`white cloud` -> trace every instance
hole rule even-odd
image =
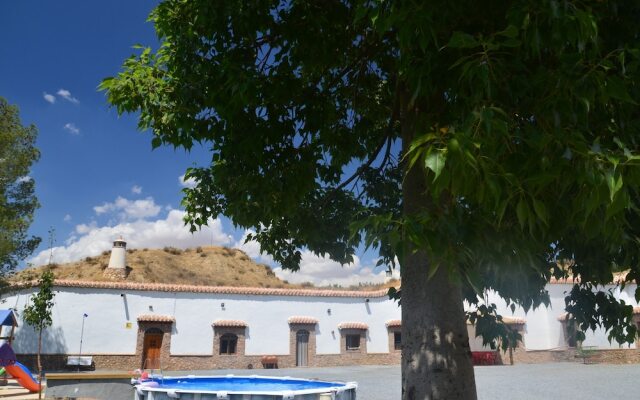
[[[384,267],[375,268],[372,264],[363,266],[358,256],[354,256],[354,262],[344,266],[328,258],[315,255],[310,251],[304,249],[299,271],[294,272],[277,267],[273,268],[278,278],[294,283],[312,282],[315,286],[325,286],[338,285],[346,287],[360,283],[383,283],[389,279]],[[252,230],[246,230],[241,239],[235,242],[234,247],[242,250],[256,261],[270,265],[275,265],[272,257],[267,254],[261,254],[259,242],[253,241],[245,242],[248,235],[256,232]],[[399,270],[395,269],[390,277],[399,279]]]
[[[60,97],[72,103],[77,104],[79,103],[79,100],[71,95],[71,92],[65,89],[59,89],[56,94]]]
[[[114,215],[119,218],[115,223],[111,222],[100,225],[95,220],[77,225],[72,233],[65,241],[65,246],[58,246],[53,249],[53,262],[64,263],[78,260],[88,256],[95,256],[111,248],[113,239],[121,235],[128,241],[128,248],[160,248],[166,246],[182,248],[211,245],[233,246],[242,250],[258,262],[274,265],[273,259],[269,256],[260,254],[259,243],[252,241],[244,244],[247,235],[254,231],[246,230],[239,240],[234,240],[233,236],[225,231],[220,219],[209,219],[209,225],[192,234],[184,223],[185,211],[168,208],[165,214],[162,207],[156,204],[152,197],[138,200],[130,200],[119,196],[112,202],[107,202],[93,208],[97,215]],[[363,265],[359,257],[354,257],[354,262],[344,266],[327,258],[318,256],[307,250],[303,250],[300,272],[286,271],[276,267],[274,271],[278,277],[293,283],[311,282],[319,286],[339,285],[344,286],[356,285],[360,283],[383,283],[387,278],[384,268],[375,268],[371,265]],[[46,264],[49,259],[49,250],[43,250],[27,261],[34,265]],[[68,213],[64,218],[65,222],[71,222],[71,217]],[[151,217],[158,217],[161,212],[164,216],[151,221]],[[394,278],[399,274],[395,271]]]
[[[273,270],[279,278],[295,283],[311,282],[317,286],[325,286],[336,285],[345,286],[356,285],[360,283],[384,283],[387,279],[386,271],[383,267],[375,268],[372,266],[362,266],[359,257],[354,256],[354,262],[343,266],[339,263],[324,257],[318,256],[307,250],[303,250],[300,271],[294,272],[277,268]]]
[[[142,187],[137,185],[135,185],[131,188],[131,192],[135,194],[141,194],[142,192]]]
[[[44,100],[52,104],[54,104],[56,100],[55,96],[46,92],[43,92],[43,96]]]
[[[18,183],[22,183],[31,181],[33,179],[29,176],[28,175],[20,177],[15,181]]]
[[[58,246],[53,249],[53,263],[65,263],[81,259],[88,256],[95,256],[111,248],[113,240],[121,235],[126,239],[128,248],[160,248],[166,246],[182,248],[211,245],[227,246],[233,244],[233,238],[224,232],[221,221],[217,219],[209,221],[209,226],[205,227],[200,231],[191,234],[188,227],[183,224],[184,211],[173,209],[163,218],[153,221],[141,219],[130,222],[124,222],[111,226],[99,226],[95,223],[76,225],[75,234],[70,237],[65,246]],[[48,263],[49,250],[43,250],[27,262],[36,266]]]
[[[192,188],[196,186],[196,181],[192,178],[186,179],[185,181],[185,176],[184,174],[179,177],[179,182],[182,187]]]
[[[260,254],[260,246],[258,242],[254,241],[245,242],[247,238],[248,234],[255,234],[255,230],[245,230],[245,231],[241,239],[235,242],[234,247],[239,249],[243,251],[250,257],[259,262],[271,265],[275,264],[274,263],[273,258],[267,254]]]
[[[64,125],[64,129],[71,133],[71,134],[78,135],[80,132],[79,128],[76,127],[74,123],[68,123]]]
[[[107,202],[99,206],[95,206],[94,210],[98,215],[107,214],[113,214],[118,216],[122,220],[142,219],[157,216],[163,207],[157,205],[152,197],[148,197],[144,199],[135,200],[131,200],[118,196],[114,202]]]

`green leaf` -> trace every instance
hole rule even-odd
[[[630,95],[627,89],[627,86],[623,80],[618,77],[614,76],[607,79],[605,89],[606,93],[611,97],[625,102],[633,104],[637,104]]]
[[[622,188],[623,184],[623,179],[621,175],[616,176],[615,172],[609,170],[606,174],[606,179],[610,194],[610,201],[613,202],[615,196],[618,191]]]
[[[447,45],[447,47],[454,48],[471,48],[478,47],[480,44],[473,36],[462,32],[457,31],[453,33],[453,34],[450,40]]]
[[[516,38],[518,35],[518,28],[517,28],[513,25],[509,25],[506,29],[499,33],[499,35],[509,38]]]
[[[446,155],[443,151],[435,150],[429,152],[425,158],[425,167],[429,169],[434,172],[434,181],[439,177],[441,172],[444,167],[446,160]]]
[[[533,207],[535,212],[537,216],[544,224],[548,226],[548,212],[544,204],[541,202],[535,199],[533,199]]]
[[[527,220],[528,212],[528,207],[524,198],[521,198],[516,207],[516,212],[518,220],[520,227],[524,229]]]

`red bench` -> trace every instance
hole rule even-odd
[[[472,351],[472,359],[473,365],[496,365],[498,360],[498,353],[494,351]]]

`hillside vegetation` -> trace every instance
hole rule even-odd
[[[183,250],[171,247],[160,249],[128,249],[126,258],[128,271],[126,282],[181,284],[211,286],[237,286],[278,288],[301,287],[281,280],[277,277],[269,266],[255,262],[242,250],[211,246]],[[101,255],[66,264],[52,264],[51,268],[57,279],[93,281],[107,281],[111,280],[103,275],[103,271],[109,265],[110,251],[105,251]],[[36,279],[46,265],[17,272],[10,280],[14,281]]]
[[[209,286],[260,287],[271,288],[309,288],[314,287],[311,283],[293,284],[279,279],[268,265],[257,263],[241,250],[223,247],[211,246],[183,250],[171,247],[160,249],[127,249],[127,274],[126,282],[139,283],[158,283]],[[109,262],[110,251],[105,251],[101,255],[66,264],[52,264],[50,267],[54,273],[56,279],[91,281],[111,281],[103,273]],[[20,271],[11,276],[10,281],[15,282],[38,279],[45,265]],[[331,286],[331,289],[362,290],[374,290],[400,285],[396,279],[383,284],[364,284],[348,287]]]

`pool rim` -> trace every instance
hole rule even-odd
[[[245,395],[256,395],[285,396],[315,394],[334,393],[338,393],[350,390],[357,390],[358,384],[355,382],[327,381],[292,377],[288,376],[283,377],[275,376],[251,375],[243,375],[227,374],[225,375],[197,375],[175,376],[150,376],[151,380],[141,382],[135,385],[136,390],[138,394],[143,395],[142,391],[147,391],[176,394],[180,393],[191,394],[204,394]],[[309,382],[319,382],[335,384],[340,386],[330,386],[322,388],[294,390],[268,391],[251,391],[243,390],[239,391],[221,390],[205,390],[183,389],[164,388],[145,385],[145,383],[163,379],[204,379],[207,378],[255,378],[275,380],[283,380]]]

